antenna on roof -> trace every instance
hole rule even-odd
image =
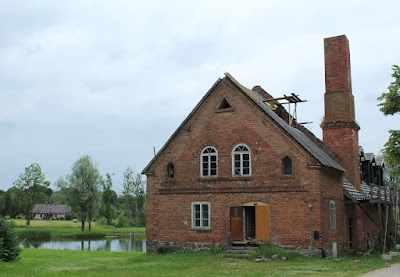
[[[288,105],[289,123],[290,127],[292,125],[293,119],[296,119],[297,117],[297,103],[306,102],[308,101],[304,100],[301,100],[296,94],[292,93],[288,96],[284,94],[284,97],[272,98],[262,101],[265,103],[270,106],[272,103],[270,102],[274,102],[282,105],[286,104]],[[291,112],[291,108],[292,104],[294,104],[294,108],[292,114]],[[280,100],[285,100],[286,102],[281,103]]]

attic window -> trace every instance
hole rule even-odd
[[[283,175],[288,176],[292,175],[292,160],[287,156],[282,159],[282,167]]]
[[[221,102],[219,106],[218,111],[223,111],[232,110],[232,107],[231,106],[225,98],[221,101]]]
[[[167,179],[174,179],[174,165],[171,163],[170,162],[167,166],[167,171],[166,169],[167,177],[166,175]]]

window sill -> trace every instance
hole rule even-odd
[[[211,232],[211,229],[209,228],[193,228],[190,230],[195,231],[200,233],[204,233]]]
[[[199,177],[198,180],[200,182],[214,182],[231,181],[252,181],[254,178],[251,176],[240,176],[224,177],[220,177],[216,176],[218,177]]]

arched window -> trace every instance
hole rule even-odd
[[[168,179],[174,179],[175,175],[174,170],[174,165],[171,163],[170,162],[167,166],[166,172],[167,178]]]
[[[292,175],[292,160],[287,156],[285,156],[282,160],[282,167],[283,175]]]
[[[217,150],[213,147],[205,147],[201,153],[201,177],[217,176],[218,174],[217,166],[218,164],[218,155]]]
[[[250,150],[248,146],[243,144],[242,144],[235,146],[232,153],[232,174],[235,176],[242,176],[251,175],[251,155]]]

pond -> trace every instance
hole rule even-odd
[[[104,250],[114,252],[146,252],[146,240],[125,239],[121,239],[109,238],[110,239],[94,240],[27,240],[21,244],[21,247],[26,248],[46,249],[59,250],[81,250],[96,251],[100,251]]]

